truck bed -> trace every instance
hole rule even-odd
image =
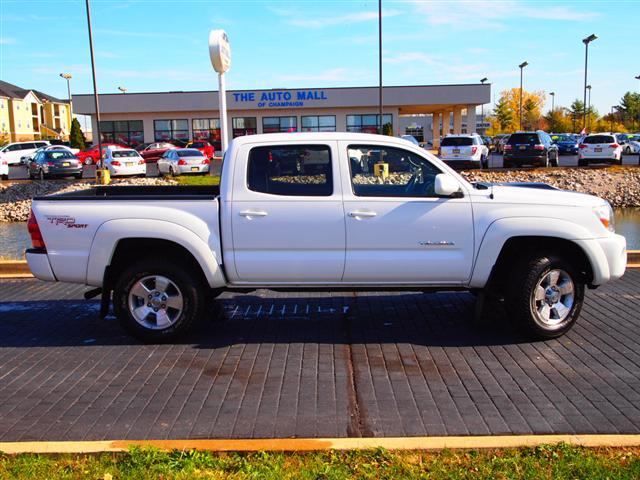
[[[166,186],[98,186],[82,190],[65,193],[34,197],[34,200],[40,201],[99,200],[211,200],[216,198],[220,195],[220,190],[219,186],[179,186],[170,185]]]

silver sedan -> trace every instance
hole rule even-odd
[[[203,153],[196,149],[183,148],[181,149],[174,149],[168,150],[159,158],[157,163],[160,174],[163,175],[167,174],[175,176],[183,174],[200,173],[209,173],[210,161]]]

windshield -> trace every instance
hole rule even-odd
[[[113,158],[126,158],[135,157],[135,158],[139,157],[138,153],[136,151],[130,150],[119,150],[117,151],[113,151],[112,154]]]
[[[452,147],[469,146],[473,145],[473,140],[469,137],[446,137],[442,140],[441,145],[443,147]]]
[[[536,144],[540,143],[539,139],[538,134],[534,133],[516,133],[511,135],[507,143],[511,145],[518,144]]]
[[[585,144],[594,144],[609,143],[613,143],[615,142],[615,138],[613,136],[609,135],[592,135],[594,136],[589,136],[584,139],[583,142]]]
[[[572,136],[565,134],[561,134],[563,135],[558,135],[556,139],[557,142],[575,142],[575,140]]]
[[[73,159],[76,157],[71,152],[64,150],[51,150],[44,153],[47,159],[57,160],[60,159]]]
[[[194,142],[189,145],[189,146],[195,148],[203,148],[207,145],[203,142]]]
[[[177,153],[179,157],[202,157],[203,155],[199,150],[191,149],[187,149],[183,150],[178,150]]]

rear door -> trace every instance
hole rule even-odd
[[[232,247],[225,250],[225,263],[230,266],[228,273],[233,283],[306,284],[338,283],[342,278],[345,258],[345,222],[336,142],[296,142],[285,144],[246,144],[241,146],[235,158],[231,208]],[[229,206],[222,207],[229,212]]]

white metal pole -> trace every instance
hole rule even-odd
[[[221,130],[221,143],[222,153],[223,155],[226,151],[228,143],[228,127],[227,116],[226,93],[224,74],[220,73],[218,76],[219,84],[219,110]]]

